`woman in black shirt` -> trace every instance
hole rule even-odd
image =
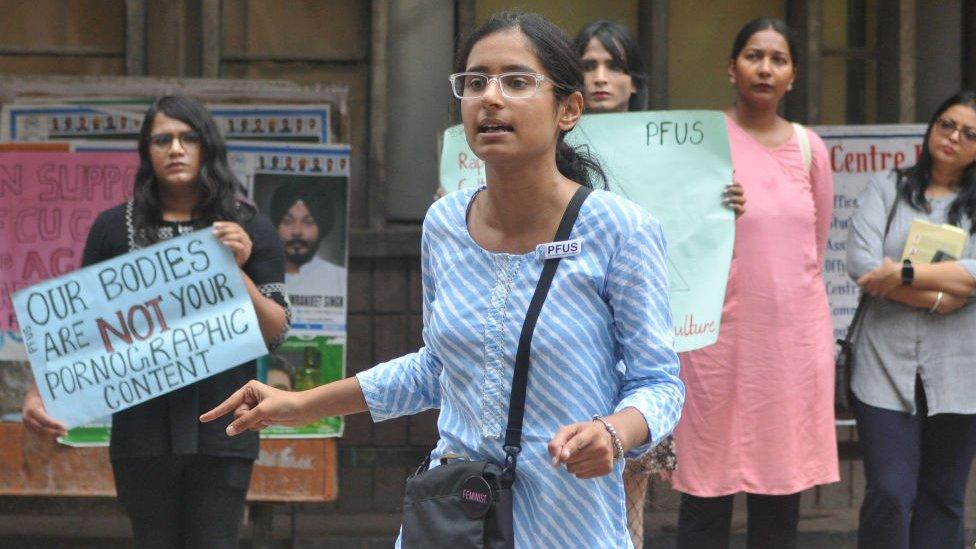
[[[288,304],[284,291],[284,256],[274,226],[243,198],[242,187],[228,168],[225,144],[210,113],[198,101],[181,95],[158,98],[146,114],[139,139],[140,167],[136,175],[133,199],[102,213],[91,227],[84,251],[83,266],[94,264],[166,239],[212,225],[214,234],[232,251],[254,306],[263,337],[271,349],[283,340],[289,324]],[[238,547],[238,530],[254,459],[258,453],[258,433],[230,438],[223,433],[229,418],[219,424],[200,424],[196,417],[215,406],[257,374],[254,360],[113,415],[110,452],[119,498],[130,515],[137,547]],[[47,414],[35,389],[28,394],[23,408],[24,426],[38,434],[61,435],[65,428]]]

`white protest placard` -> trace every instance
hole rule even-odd
[[[48,413],[71,428],[144,402],[268,353],[252,305],[232,253],[206,228],[32,286],[14,294],[14,305],[35,379]]]

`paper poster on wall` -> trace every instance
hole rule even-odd
[[[145,113],[151,102],[151,98],[117,100],[107,99],[102,101],[84,100],[54,104],[41,102],[4,104],[0,118],[2,139],[12,141],[44,141],[78,139],[137,141]],[[329,143],[331,131],[331,107],[325,104],[291,105],[249,105],[207,104],[225,139],[322,143]]]
[[[206,228],[134,251],[31,286],[14,294],[13,300],[37,386],[48,413],[71,428],[126,409],[260,357],[267,351],[252,303],[232,253]]]
[[[925,125],[871,125],[867,126],[823,126],[811,128],[823,139],[829,153],[834,181],[834,208],[825,257],[824,278],[831,310],[835,338],[843,338],[857,306],[860,290],[846,272],[846,244],[849,220],[857,208],[857,199],[875,174],[889,171],[894,168],[904,168],[915,164],[920,153],[925,129]]]
[[[345,339],[346,327],[347,217],[349,161],[349,147],[341,145],[299,145],[275,143],[249,143],[233,142],[229,144],[231,167],[247,187],[258,208],[270,218],[277,231],[285,249],[285,281],[292,307],[292,336],[326,336]]]
[[[324,336],[314,337],[289,337],[276,351],[258,360],[258,378],[271,386],[285,390],[305,390],[345,378],[345,347],[343,339]],[[299,427],[272,426],[262,431],[261,436],[265,438],[321,438],[342,436],[344,423],[342,417],[324,417],[308,425]]]
[[[137,140],[146,109],[147,103],[118,102],[120,103],[81,104],[12,103],[3,105],[0,130],[3,140],[12,141],[51,141],[77,139]]]
[[[586,115],[567,137],[567,142],[575,146],[584,146],[599,159],[608,177],[612,191],[622,194],[645,208],[661,221],[668,242],[670,295],[677,351],[687,351],[706,346],[717,341],[734,236],[734,214],[721,203],[724,188],[733,178],[724,114],[717,111],[654,111],[634,113]],[[448,192],[469,186],[484,184],[484,165],[468,147],[462,130],[457,126],[444,131],[441,161],[441,184]]]
[[[226,139],[233,140],[281,141],[315,143],[330,143],[331,111],[329,105],[313,105],[207,105],[217,122]]]
[[[19,331],[0,331],[0,361],[27,361],[26,350],[23,346]],[[66,152],[70,150],[68,144],[64,142],[56,143],[52,142],[40,143],[0,142],[0,152]]]
[[[0,269],[0,331],[14,331],[18,330],[10,298],[16,290],[78,269],[89,228],[99,213],[129,198],[138,158],[129,153],[95,153],[83,154],[35,152],[0,152]]]
[[[323,145],[307,146],[279,143],[251,143],[231,142],[229,146],[232,169],[245,184],[259,209],[269,217],[278,232],[285,250],[285,282],[292,309],[292,327],[289,338],[277,351],[259,361],[259,373],[269,384],[303,390],[343,378],[345,370],[346,330],[347,216],[350,147],[342,145]],[[274,438],[341,437],[344,423],[340,417],[321,419],[309,425],[295,428],[274,426],[262,432],[262,436]]]
[[[58,441],[64,444],[72,446],[108,446],[110,435],[111,417],[99,419],[81,426],[71,429],[66,436],[59,437]],[[0,361],[28,361],[28,356],[19,331],[0,332]],[[0,143],[0,152],[70,152],[70,146],[69,142],[49,142],[6,142]],[[90,207],[91,219],[93,219],[100,213],[103,201],[93,200],[88,203],[77,201],[69,205],[74,208]],[[83,246],[84,240],[75,243],[79,246]],[[122,196],[127,196],[132,193],[125,192]],[[133,155],[133,166],[136,161]]]

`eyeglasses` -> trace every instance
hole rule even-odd
[[[149,142],[151,147],[159,150],[163,150],[171,148],[173,141],[178,140],[182,148],[189,150],[198,150],[202,142],[201,135],[194,131],[188,131],[177,135],[169,134],[156,134],[151,136]]]
[[[543,82],[550,81],[544,75],[528,72],[510,72],[494,75],[472,72],[463,72],[450,75],[449,79],[451,83],[453,94],[459,99],[478,99],[484,95],[490,83],[494,82],[498,85],[504,97],[512,99],[521,99],[530,98],[536,95]]]
[[[969,145],[976,144],[976,128],[958,125],[954,121],[941,117],[936,120],[935,126],[943,136],[951,136],[954,132],[959,131],[961,140],[962,138]]]

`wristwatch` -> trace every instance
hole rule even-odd
[[[906,286],[910,286],[912,284],[914,277],[914,267],[910,259],[904,259],[901,272],[901,277],[902,285]]]

